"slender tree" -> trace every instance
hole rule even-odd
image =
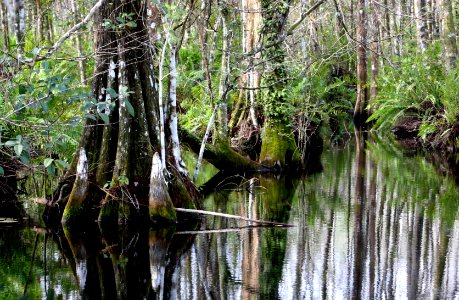
[[[8,13],[7,8],[4,2],[0,0],[0,28],[2,32],[2,38],[3,46],[6,50],[9,46],[9,34],[8,17]]]
[[[218,2],[222,19],[223,42],[221,59],[220,80],[218,90],[217,109],[215,123],[215,142],[222,144],[228,144],[228,93],[230,89],[230,63],[233,37],[232,18],[233,13],[231,5],[226,1],[223,0]]]
[[[458,55],[457,38],[456,27],[454,21],[454,13],[452,4],[452,0],[442,0],[442,8],[441,12],[442,18],[442,36],[447,66],[450,70],[456,67],[457,55]]]
[[[379,35],[380,27],[380,9],[378,3],[373,0],[371,2],[371,15],[372,19],[371,26],[371,35],[372,41],[370,46],[371,54],[371,77],[370,98],[370,102],[376,98],[378,91],[378,87],[377,80],[379,72],[379,58],[380,44],[379,39],[380,33]],[[396,48],[399,49],[398,52],[399,54],[400,52],[399,44],[397,42]]]
[[[25,13],[24,0],[14,0],[14,29],[16,40],[17,54],[18,60],[19,62],[22,58],[24,53],[25,37]]]
[[[81,82],[84,84],[86,80],[85,69],[83,58],[82,41],[81,34],[77,33],[75,37],[75,45],[77,53],[78,59],[78,64]],[[80,11],[78,5],[77,0],[71,0],[71,5],[72,11],[74,18],[75,23],[77,23],[80,17]],[[42,28],[40,31],[40,37],[42,37]],[[41,0],[35,0],[38,2]],[[40,19],[42,19],[41,16]]]
[[[354,111],[354,122],[357,127],[365,127],[366,120],[368,116],[366,110],[369,96],[367,82],[368,75],[367,70],[367,6],[367,0],[359,0],[358,2],[357,39],[357,98]]]
[[[427,37],[428,31],[427,33],[426,14],[426,0],[414,0],[414,7],[416,23],[417,39],[417,43],[420,50],[423,54],[427,49]]]
[[[249,87],[250,111],[250,118],[254,127],[258,127],[258,123],[256,109],[256,95],[260,82],[260,73],[256,71],[255,65],[259,62],[261,56],[259,52],[252,53],[259,47],[260,39],[261,15],[260,11],[261,9],[259,0],[244,0],[242,3],[242,9],[243,31],[242,37],[243,43],[243,51],[248,57],[248,73],[245,77],[245,85]]]

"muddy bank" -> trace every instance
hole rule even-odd
[[[417,151],[420,149],[438,151],[448,153],[457,153],[459,149],[459,125],[455,125],[452,127],[442,126],[438,128],[432,133],[426,134],[424,138],[421,138],[419,133],[421,128],[422,120],[415,117],[405,117],[399,121],[391,130],[399,144],[408,150]]]

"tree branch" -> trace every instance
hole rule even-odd
[[[89,12],[81,22],[75,25],[71,28],[58,39],[53,46],[49,48],[47,52],[42,56],[39,55],[42,49],[40,50],[35,58],[29,60],[25,60],[26,63],[37,62],[46,59],[54,53],[62,44],[64,42],[69,38],[77,31],[80,29],[90,21],[100,7],[104,4],[105,0],[99,0],[91,9]]]
[[[320,0],[316,3],[310,8],[305,12],[301,14],[297,21],[294,22],[286,32],[286,36],[293,34],[293,32],[304,20],[307,16],[308,16],[322,4],[327,0]]]

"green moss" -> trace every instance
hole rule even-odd
[[[175,222],[177,219],[174,207],[173,206],[171,201],[154,201],[154,205],[151,200],[150,202],[149,211],[150,219],[154,221],[161,222]]]
[[[270,123],[266,122],[262,135],[262,145],[260,157],[260,162],[265,165],[271,166],[277,163],[284,165],[289,164],[300,165],[300,155],[294,140],[293,132],[289,128],[288,126],[278,122],[272,122]]]
[[[84,210],[83,203],[76,203],[69,205],[69,204],[65,207],[61,221],[61,223],[70,227],[76,226],[77,225],[86,219],[87,216],[85,215]]]
[[[114,200],[108,200],[103,204],[101,209],[99,213],[98,219],[99,223],[110,224],[116,224],[118,223],[119,209],[119,202]]]

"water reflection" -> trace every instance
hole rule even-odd
[[[205,199],[204,206],[208,210],[237,214],[250,218],[296,224],[294,228],[258,227],[246,222],[207,216],[200,224],[156,230],[120,228],[116,230],[100,230],[96,227],[79,234],[32,229],[0,228],[0,299],[14,299],[27,294],[29,298],[98,299],[329,299],[455,298],[459,296],[459,244],[458,189],[454,179],[439,175],[436,169],[421,157],[407,157],[389,145],[372,141],[358,134],[354,145],[341,150],[326,151],[322,156],[323,172],[300,179],[284,177],[254,177],[237,186],[212,194]]]

